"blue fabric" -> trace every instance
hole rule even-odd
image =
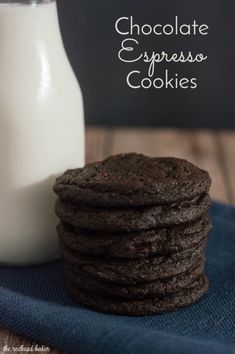
[[[210,281],[210,289],[208,295],[193,306],[170,313],[162,315],[139,317],[116,316],[99,313],[80,306],[75,306],[67,294],[64,274],[61,262],[53,263],[38,267],[22,268],[0,268],[0,325],[43,344],[66,350],[70,353],[89,354],[204,354],[230,354],[235,353],[235,208],[214,203],[211,212],[214,228],[209,237],[207,252],[207,271]]]

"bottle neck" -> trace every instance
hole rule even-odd
[[[25,52],[29,53],[43,44],[47,45],[47,48],[53,47],[61,45],[61,39],[57,11],[56,1],[43,0],[29,1],[28,4],[33,4],[30,6],[25,5],[25,1],[8,1],[4,3],[0,0],[0,53],[8,48],[13,51],[18,49],[21,54]],[[28,47],[26,48],[21,50],[21,47]]]

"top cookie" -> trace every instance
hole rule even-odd
[[[163,157],[153,158],[145,156],[141,154],[129,153],[112,156],[103,161],[91,163],[82,168],[67,171],[61,176],[57,178],[54,190],[59,197],[63,200],[67,200],[74,203],[84,203],[99,206],[113,207],[151,205],[163,203],[170,203],[192,198],[201,194],[208,192],[211,184],[211,180],[208,173],[189,162],[185,160],[171,157]]]

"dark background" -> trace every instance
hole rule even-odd
[[[151,126],[234,128],[235,128],[235,57],[235,4],[234,0],[95,0],[57,0],[62,33],[68,55],[75,72],[78,78],[83,92],[85,108],[86,124],[90,125]],[[170,52],[190,51],[194,53],[201,52],[208,56],[207,61],[199,64],[167,64],[168,69],[173,73],[178,72],[181,76],[198,78],[199,86],[196,90],[168,89],[145,89],[133,90],[126,85],[126,74],[132,70],[142,69],[140,63],[128,64],[121,62],[117,56],[121,42],[125,38],[116,33],[114,25],[117,18],[131,15],[138,24],[174,23],[174,18],[177,14],[182,23],[191,23],[194,19],[209,26],[209,34],[205,36],[188,37],[164,36],[135,36],[141,43],[141,49],[151,52],[164,50]],[[165,63],[161,68],[160,70],[167,68]]]

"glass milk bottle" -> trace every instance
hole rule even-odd
[[[56,177],[67,169],[82,166],[84,162],[84,132],[83,103],[80,89],[65,53],[59,28],[56,2],[52,0],[0,1],[0,264],[21,265],[37,264],[58,258],[58,242],[55,228],[57,223],[54,211],[55,196],[53,192],[53,187]]]

